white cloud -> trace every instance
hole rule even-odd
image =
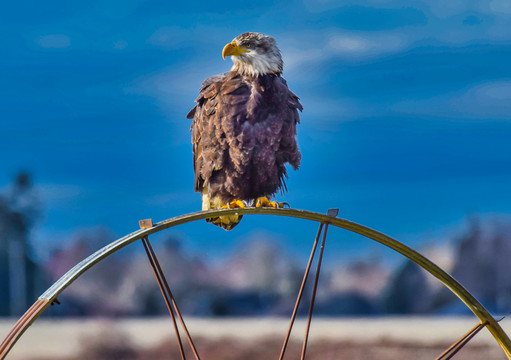
[[[304,108],[304,115],[316,119],[320,118],[322,120],[320,125],[322,127],[331,123],[336,123],[347,120],[350,120],[357,116],[360,116],[364,109],[360,109],[355,100],[348,98],[328,98],[315,95],[308,95],[302,101]]]
[[[473,10],[477,7],[477,3],[470,2],[463,0],[451,0],[447,1],[439,0],[435,0],[431,1],[423,2],[429,8],[433,15],[440,18],[444,18],[452,16],[468,11]]]
[[[301,48],[285,46],[281,50],[284,61],[284,70],[286,74],[295,70],[299,70],[300,79],[301,78],[307,75],[303,72],[304,67],[316,64],[320,59],[325,58],[325,54],[320,49]]]
[[[206,66],[203,67],[196,63],[193,64],[202,71],[193,70],[192,65],[187,65],[165,69],[157,73],[149,74],[136,80],[131,88],[126,89],[127,92],[131,92],[140,93],[156,97],[162,106],[174,106],[178,104],[182,104],[182,101],[186,99],[190,101],[190,107],[193,104],[194,96],[197,96],[202,82],[207,76],[215,74],[215,70],[208,71]],[[220,73],[217,69],[216,73]]]
[[[464,90],[444,94],[427,99],[403,101],[392,106],[392,110],[403,113],[416,114],[423,114],[453,118],[465,118],[486,119],[490,118],[503,119],[511,119],[511,81],[493,81],[474,85]]]
[[[467,12],[491,12],[489,11],[503,12],[502,9],[508,9],[509,5],[509,0],[494,0],[490,1],[484,0],[469,1],[463,0],[451,0],[447,1],[443,0],[414,1],[402,0],[367,0],[363,3],[356,0],[339,1],[333,0],[305,0],[305,4],[311,12],[324,12],[348,6],[363,6],[371,8],[384,9],[398,9],[414,7],[422,11],[430,12],[434,17],[441,18],[445,18],[458,15]]]
[[[182,106],[184,102],[189,103],[191,108],[203,81],[208,77],[228,71],[232,65],[230,59],[223,61],[221,55],[223,46],[232,39],[231,35],[226,35],[227,31],[212,27],[206,24],[187,28],[176,26],[166,26],[156,29],[146,41],[150,45],[172,51],[173,55],[182,57],[188,61],[161,70],[154,73],[149,73],[135,80],[131,86],[126,88],[126,92],[139,93],[154,96],[163,108]],[[185,46],[189,48],[195,47],[197,52],[186,51],[181,53],[173,50]]]
[[[37,186],[37,192],[41,197],[42,202],[46,204],[66,203],[80,197],[86,193],[85,189],[81,187],[75,185],[63,184],[44,183]]]
[[[510,15],[511,13],[511,1],[507,0],[493,0],[489,2],[489,10],[497,14],[506,15]]]
[[[452,100],[453,107],[457,112],[480,117],[494,117],[511,119],[511,81],[499,81],[480,84],[472,87],[461,96]]]
[[[40,36],[36,41],[37,45],[43,48],[51,48],[60,49],[69,47],[71,43],[69,36],[61,34],[50,34],[52,35],[48,35]]]
[[[341,57],[348,58],[366,59],[376,57],[401,51],[410,45],[410,42],[403,33],[394,32],[386,33],[356,32],[358,33],[343,33],[331,36],[328,42],[328,48],[332,50],[335,54]]]
[[[469,92],[471,95],[469,99],[467,99],[471,101],[474,96],[478,101],[492,106],[502,104],[502,103],[511,105],[511,81],[500,81],[496,82],[487,83],[473,87]]]
[[[196,24],[188,27],[176,26],[165,26],[157,28],[147,39],[147,43],[153,46],[163,48],[168,50],[178,48],[184,45],[188,47],[195,46],[199,46],[204,49],[209,49],[213,45],[218,48],[216,53],[220,56],[223,47],[226,43],[231,41],[233,37],[240,34],[232,34],[230,28],[220,28],[212,24]]]
[[[390,31],[386,32],[352,31],[343,31],[329,29],[321,31],[307,31],[301,34],[283,34],[278,37],[280,43],[285,44],[281,47],[285,65],[285,73],[294,76],[295,72],[299,74],[301,80],[308,80],[308,75],[313,76],[313,71],[319,68],[325,63],[333,60],[350,61],[368,60],[398,53],[412,46],[414,39],[413,35],[404,32]],[[297,37],[301,41],[296,41]]]
[[[157,207],[171,206],[172,204],[177,203],[183,204],[186,203],[194,203],[198,199],[188,196],[188,191],[176,191],[174,192],[154,195],[147,198],[145,202],[148,206]]]
[[[148,38],[148,43],[154,46],[170,49],[174,48],[182,43],[191,33],[180,27],[176,26],[166,26],[158,29]]]
[[[113,48],[117,50],[123,50],[127,48],[128,46],[128,42],[124,40],[118,40],[113,43]]]
[[[335,0],[305,0],[304,3],[310,12],[317,13],[328,11],[351,5],[363,6],[381,8],[401,8],[404,6],[410,6],[410,2],[408,2],[401,0],[366,0],[363,5],[360,1],[354,0],[341,1]],[[460,0],[454,0],[457,1],[462,1]]]
[[[359,2],[352,0],[341,2],[330,0],[306,0],[305,4],[311,13],[326,12],[348,6],[363,6],[374,9],[392,9],[396,10],[413,7],[424,13],[428,20],[425,25],[401,27],[395,30],[394,38],[376,38],[382,31],[368,31],[364,33],[352,34],[336,47],[344,53],[366,53],[372,48],[376,47],[375,56],[388,54],[390,52],[382,51],[384,45],[395,51],[400,51],[412,46],[417,41],[426,41],[433,45],[457,44],[461,45],[476,42],[511,41],[511,0],[493,0],[489,1],[479,0],[470,2],[462,0],[448,0],[416,1],[412,2],[401,0],[367,0],[363,5]],[[462,22],[468,15],[479,21],[471,25],[466,25]],[[367,36],[376,36],[375,42],[367,42]],[[386,42],[380,48],[377,43],[378,39]],[[402,35],[408,38],[401,39]]]

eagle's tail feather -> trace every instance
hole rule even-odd
[[[228,231],[233,229],[241,220],[243,216],[241,215],[230,215],[228,216],[221,216],[219,217],[206,219],[207,222],[211,222],[215,225],[219,226]]]
[[[227,205],[222,205],[219,198],[210,198],[208,194],[203,193],[202,198],[202,210],[219,209],[224,208],[241,207],[245,206],[241,200],[234,200]],[[234,214],[232,215],[228,215],[211,218],[207,218],[206,221],[214,224],[223,228],[228,231],[233,229],[241,220],[243,216],[241,215]]]

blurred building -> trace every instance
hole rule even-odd
[[[492,311],[499,313],[508,313],[511,309],[511,279],[508,275],[511,268],[510,262],[511,254],[511,226],[508,221],[496,218],[489,221],[483,222],[477,219],[472,220],[466,232],[458,239],[459,245],[456,262],[453,271],[453,276],[486,306]]]
[[[22,172],[18,174],[13,183],[5,193],[0,195],[0,316],[19,316],[36,300],[36,284],[40,275],[39,267],[30,257],[29,237],[30,231],[39,214],[39,203],[32,186],[29,173]]]

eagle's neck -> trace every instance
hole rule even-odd
[[[278,75],[282,73],[283,67],[283,62],[280,53],[275,53],[259,54],[255,51],[251,51],[251,52],[237,56],[232,57],[234,64],[231,70],[236,72],[242,75],[257,76],[272,74]]]

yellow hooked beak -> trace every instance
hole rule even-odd
[[[235,55],[241,55],[241,54],[250,52],[250,51],[238,46],[238,44],[234,41],[224,46],[222,53],[223,60],[224,59],[228,56]]]

